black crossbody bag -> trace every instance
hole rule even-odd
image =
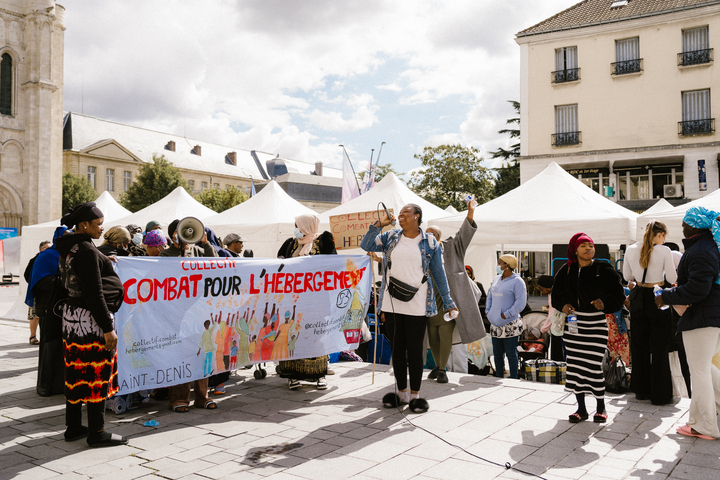
[[[388,293],[394,298],[404,302],[409,302],[419,290],[419,288],[406,283],[394,278],[392,275],[388,275],[387,273],[391,268],[391,260],[389,255],[384,274],[386,275]],[[428,276],[427,269],[423,275],[421,285],[427,282]]]

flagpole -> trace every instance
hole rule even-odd
[[[342,147],[345,154],[351,167],[355,181],[357,190],[358,190],[358,194],[361,194],[359,186],[357,182],[357,176],[355,172],[354,168],[347,152],[344,146],[341,143],[340,147]]]
[[[386,142],[382,142],[380,148],[379,153],[377,159],[376,166],[379,166],[379,162],[383,146]]]

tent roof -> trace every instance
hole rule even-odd
[[[115,225],[127,225],[133,223],[144,228],[147,223],[153,220],[158,222],[165,227],[174,220],[190,216],[203,220],[211,216],[216,215],[216,212],[198,202],[182,187],[178,187],[165,197],[151,205],[134,213],[106,223],[106,228]]]
[[[248,200],[221,213],[207,218],[204,223],[209,227],[217,225],[234,225],[243,226],[284,222],[290,222],[294,224],[294,218],[303,214],[317,214],[313,210],[303,205],[291,197],[280,187],[276,181],[272,180],[257,194]]]
[[[541,244],[566,243],[573,234],[583,231],[600,243],[626,243],[634,238],[637,214],[601,196],[561,168],[557,163],[552,162],[539,174],[504,195],[477,207],[474,213],[474,219],[479,227],[472,241],[476,244]],[[462,213],[430,222],[439,226],[448,234],[458,229],[466,214]]]
[[[105,219],[109,221],[129,215],[132,213],[117,202],[108,191],[104,191],[95,201],[98,208],[102,211],[105,216]]]
[[[454,215],[459,213],[460,212],[451,205],[450,205],[444,210],[450,214]]]
[[[652,215],[656,214],[660,212],[672,210],[674,207],[673,205],[663,198],[662,198],[652,206],[642,213],[638,219],[638,220],[644,216],[648,215]]]
[[[637,226],[638,235],[637,238],[641,239],[647,224],[654,219],[665,224],[668,229],[668,233],[666,241],[673,242],[682,245],[682,240],[683,236],[682,229],[682,220],[687,210],[692,207],[697,206],[702,206],[709,209],[720,212],[720,189],[715,191],[703,197],[675,207],[671,209],[654,213],[645,212],[639,216]]]
[[[423,214],[423,220],[426,222],[430,220],[447,216],[447,212],[422,198],[413,192],[394,174],[390,172],[369,191],[346,203],[320,214],[320,223],[326,227],[329,223],[329,217],[344,214],[377,210],[379,207],[378,203],[382,202],[397,215],[401,208],[408,203],[415,203],[421,207]]]

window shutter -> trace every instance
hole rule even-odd
[[[565,106],[556,106],[556,133],[567,133],[579,131],[578,124],[577,105],[567,105]]]
[[[710,90],[708,89],[695,91],[685,92],[682,93],[682,110],[683,121],[703,120],[711,118],[710,103]]]
[[[701,50],[705,50],[709,48],[708,31],[708,26],[684,30],[683,31],[683,52],[689,52]]]
[[[639,50],[639,37],[629,39],[619,40],[616,41],[616,61],[619,62],[640,59]]]

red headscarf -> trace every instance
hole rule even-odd
[[[577,250],[579,246],[583,243],[587,242],[595,244],[594,242],[587,234],[583,233],[577,233],[571,238],[569,242],[567,251],[568,265],[570,265],[577,262]]]

